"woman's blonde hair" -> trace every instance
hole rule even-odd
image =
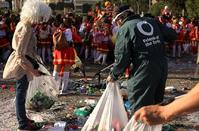
[[[20,19],[23,20],[27,21],[33,24],[34,23],[47,22],[51,14],[51,8],[46,4],[40,0],[26,0],[23,5],[20,15]]]

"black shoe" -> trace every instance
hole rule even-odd
[[[43,125],[35,123],[31,123],[29,122],[27,126],[19,127],[17,131],[37,131],[41,129]]]

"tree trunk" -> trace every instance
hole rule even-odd
[[[149,11],[148,9],[149,13],[151,8],[152,2],[152,0],[149,0]]]
[[[137,14],[140,14],[140,5],[138,0],[136,0],[137,10]]]
[[[19,12],[21,9],[23,5],[23,0],[11,0],[13,1],[13,5],[12,6],[13,10],[16,10],[14,11]]]

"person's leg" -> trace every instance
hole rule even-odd
[[[189,48],[188,50],[189,47],[189,45],[188,41],[186,41],[183,46],[184,52],[186,54],[190,53],[189,52]]]
[[[103,54],[101,53],[99,53],[99,55],[96,61],[97,64],[101,64],[101,62],[100,62],[103,57]]]
[[[102,65],[107,65],[106,61],[107,57],[107,53],[104,53],[103,56]]]
[[[21,79],[17,80],[16,85],[16,114],[19,125],[18,130],[38,130],[42,128],[42,126],[41,125],[37,125],[34,121],[29,119],[30,118],[27,118],[26,114],[25,103],[27,91],[29,83],[26,75],[24,75]]]
[[[42,47],[42,59],[45,64],[46,62],[46,56],[45,58],[46,48],[44,47]]]
[[[197,63],[196,68],[194,75],[194,78],[197,78],[198,76],[199,69],[199,65]]]
[[[38,55],[41,57],[42,57],[42,51],[41,47],[38,47],[37,50]]]
[[[163,64],[164,68],[162,70],[160,79],[158,84],[158,82],[157,80],[158,85],[155,92],[155,104],[159,104],[163,102],[165,91],[166,82],[168,74],[168,66],[165,62],[164,66]]]
[[[80,49],[80,55],[79,53],[80,56],[84,56],[85,48],[86,48],[83,44]]]
[[[96,49],[93,49],[93,61],[95,64],[96,58]]]
[[[47,47],[47,52],[48,58],[48,62],[52,62],[51,51],[50,47]]]
[[[193,56],[195,54],[195,50],[196,46],[195,41],[191,41],[191,51]]]
[[[56,80],[58,84],[59,90],[61,90],[61,76],[60,78],[61,65],[54,65],[53,76],[55,80]]]
[[[9,56],[10,52],[9,48],[8,47],[4,47],[2,52],[3,54],[2,58],[4,63],[5,62],[6,62]]]
[[[64,71],[62,79],[61,77],[62,82],[61,93],[62,93],[67,90],[69,81],[69,77],[70,73],[69,70],[71,66],[69,65],[64,65]]]
[[[81,47],[81,43],[76,43],[75,46],[76,52],[77,50],[77,55],[79,56],[80,55]]]
[[[3,63],[3,53],[0,53],[0,63]],[[3,48],[1,46],[0,48],[0,52],[3,52]]]
[[[19,127],[23,127],[27,126],[28,122],[27,124],[27,119],[25,107],[25,103],[26,95],[29,83],[25,74],[21,79],[17,80],[16,85],[16,114],[19,125]]]
[[[136,74],[128,80],[128,88],[127,86],[128,92],[128,98],[129,100],[132,104],[132,114],[139,109],[144,106],[151,105],[155,104],[155,91],[158,85],[157,80],[158,82],[160,78],[159,71],[155,68],[157,67],[152,68],[147,66],[145,68],[144,63],[142,67],[142,64],[139,69],[132,74]]]
[[[89,48],[87,46],[85,49],[85,60],[88,59],[88,54],[89,56],[88,52],[89,54]]]
[[[176,51],[176,43],[175,41],[172,47],[172,57],[175,57]]]
[[[91,60],[94,59],[95,55],[94,56],[95,51],[92,47],[90,50],[90,58]]]
[[[86,76],[85,67],[83,63],[81,67],[80,66],[80,70],[82,73],[84,78],[86,78]]]
[[[100,57],[100,52],[96,50],[95,54],[94,63],[96,63],[98,59],[99,55]]]
[[[178,47],[178,57],[181,57],[181,44],[179,44]]]

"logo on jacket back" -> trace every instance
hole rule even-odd
[[[140,33],[142,33],[144,35],[149,36],[153,35],[154,31],[154,29],[152,25],[146,21],[142,21],[137,23],[137,27]],[[143,28],[143,25],[148,25],[149,28],[150,26],[150,30],[149,31],[145,31]]]
[[[159,35],[155,36],[152,34],[154,34],[154,30],[153,26],[148,22],[146,21],[142,21],[137,23],[137,28],[139,32],[145,36],[146,36],[144,40],[143,38],[143,41],[146,47],[160,43],[161,43],[159,37]],[[148,27],[150,29],[147,29],[147,32],[146,29],[143,28],[144,25]]]

